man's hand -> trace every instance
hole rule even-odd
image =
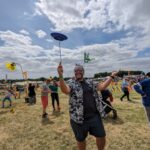
[[[60,61],[58,68],[57,69],[59,77],[62,77],[63,75],[63,65],[62,67],[61,63]]]
[[[113,71],[111,74],[111,76],[115,77],[116,75],[117,77],[118,72],[117,71]]]

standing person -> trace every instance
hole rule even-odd
[[[42,118],[46,118],[48,114],[46,111],[46,109],[48,105],[48,93],[50,93],[50,90],[48,86],[49,86],[49,82],[51,82],[49,80],[45,80],[43,84],[42,83],[41,92],[41,98],[43,110]]]
[[[111,82],[113,77],[118,73],[114,72],[112,74],[104,83],[100,84],[100,82],[96,87],[94,84],[92,80],[84,79],[84,70],[83,66],[79,65],[76,65],[74,69],[75,79],[70,80],[69,84],[67,85],[64,80],[63,77],[63,67],[60,62],[57,70],[58,70],[59,77],[60,83],[60,87],[63,93],[68,94],[69,94],[70,98],[69,103],[70,121],[75,137],[77,141],[78,149],[81,150],[85,150],[86,148],[86,138],[88,134],[89,133],[94,136],[95,136],[98,150],[103,150],[105,145],[105,132],[103,124],[101,118],[100,114],[101,110],[101,98],[98,94],[97,90],[104,90]]]
[[[58,85],[57,81],[53,79],[52,82],[53,83],[49,85],[49,87],[51,91],[51,97],[52,101],[53,111],[55,111],[56,110],[55,107],[55,99],[57,103],[57,109],[59,111],[60,111],[59,98],[58,89]]]
[[[131,101],[129,97],[129,81],[126,77],[124,80],[123,78],[122,86],[122,90],[124,93],[120,99],[122,101],[124,100],[122,99],[126,96],[128,101]]]
[[[149,125],[150,127],[150,72],[149,72],[146,74],[147,78],[139,82],[135,85],[134,86],[135,91],[140,94],[141,94],[142,98],[142,102],[146,113],[148,119]]]
[[[29,104],[35,103],[34,104],[36,103],[36,98],[35,85],[34,85],[31,83],[29,83],[28,92],[29,100]]]

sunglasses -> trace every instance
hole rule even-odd
[[[83,69],[77,68],[79,69],[75,69],[74,72],[77,73],[75,72],[79,72],[83,73],[84,72]]]

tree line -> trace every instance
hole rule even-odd
[[[121,77],[129,75],[144,75],[146,74],[142,71],[124,71],[120,70],[118,74],[119,77]],[[94,78],[98,78],[105,77],[111,75],[111,72],[102,72],[94,74]],[[8,79],[7,82],[7,83],[22,82],[26,80],[22,79]],[[43,81],[48,78],[42,77],[39,78],[33,79],[29,79],[26,81]],[[1,83],[6,82],[3,78],[2,80],[0,80]],[[63,79],[67,80],[71,78],[70,77],[66,77]],[[59,78],[57,77],[53,77],[56,79],[54,80],[59,80]]]
[[[118,76],[121,77],[129,75],[144,75],[146,74],[142,71],[123,71],[121,69],[118,73]],[[102,72],[94,74],[94,78],[106,77],[107,76],[111,75],[111,72]]]

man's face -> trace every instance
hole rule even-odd
[[[84,71],[82,67],[80,66],[76,66],[74,70],[75,76],[77,80],[82,80],[83,79]]]

